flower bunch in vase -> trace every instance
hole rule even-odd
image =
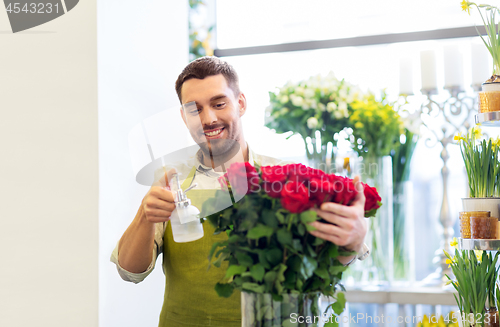
[[[334,151],[327,152],[328,143],[335,145],[334,135],[349,125],[349,117],[353,111],[351,105],[360,95],[358,88],[342,79],[337,79],[332,72],[325,77],[320,75],[295,83],[289,82],[276,92],[269,92],[270,104],[266,112],[266,126],[278,133],[286,133],[299,134],[304,141],[307,156],[311,166],[329,172],[333,171],[330,164],[334,162]]]
[[[359,170],[364,180],[375,186],[387,205],[379,213],[376,219],[371,219],[366,242],[372,250],[370,258],[364,262],[359,267],[358,275],[352,277],[357,280],[384,283],[392,279],[393,269],[393,254],[394,250],[393,241],[393,211],[389,209],[393,207],[393,177],[392,173],[393,167],[390,155],[392,151],[400,146],[400,137],[404,130],[401,118],[391,102],[387,100],[385,93],[383,92],[379,101],[374,94],[368,94],[352,103],[353,113],[348,119],[352,130],[350,138],[353,148],[363,159]]]
[[[223,262],[228,262],[225,278],[214,287],[220,296],[228,297],[236,290],[242,292],[243,326],[287,325],[294,323],[294,317],[300,316],[305,317],[321,316],[319,300],[321,294],[334,298],[335,302],[330,305],[336,316],[344,310],[345,299],[343,293],[337,293],[345,267],[339,262],[338,257],[352,255],[335,244],[316,237],[307,232],[314,229],[309,223],[322,219],[312,209],[327,201],[350,205],[355,198],[357,193],[353,180],[331,174],[299,164],[255,167],[247,163],[235,163],[229,167],[226,174],[219,179],[224,189],[217,191],[216,196],[203,204],[202,212],[217,212],[207,216],[207,220],[216,228],[215,233],[227,233],[229,239],[214,244],[209,256],[215,266],[220,267]],[[365,198],[365,216],[373,216],[381,205],[381,199],[376,190],[363,183]],[[218,212],[214,209],[229,194],[242,199]],[[296,326],[316,326],[307,322]]]

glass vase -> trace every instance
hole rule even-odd
[[[413,183],[410,181],[405,181],[396,184],[394,187],[393,204],[394,236],[394,280],[405,281],[415,281],[415,255],[414,212]]]
[[[391,156],[375,157],[368,156],[363,158],[360,167],[361,178],[364,182],[376,188],[382,200],[382,206],[379,208],[375,217],[368,218],[368,230],[365,238],[365,242],[370,248],[371,253],[360,265],[356,264],[362,270],[361,281],[370,284],[386,285],[393,280],[394,264],[394,259],[393,255],[394,251],[393,218],[393,191],[392,160]]]
[[[279,301],[273,299],[271,294],[267,293],[261,293],[241,292],[242,327],[289,326],[305,327],[320,326],[321,319],[320,292],[311,293],[283,294],[283,299]]]

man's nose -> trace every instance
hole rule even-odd
[[[209,125],[217,121],[217,117],[216,113],[214,109],[210,107],[204,107],[202,111],[201,112],[200,118],[202,126],[205,125]]]

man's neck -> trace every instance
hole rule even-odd
[[[238,162],[245,162],[249,161],[249,148],[244,140],[239,142],[238,142],[240,146],[238,151],[234,154],[230,153],[232,151],[228,151],[228,153],[220,156],[214,157],[209,156],[202,152],[201,151],[201,156],[200,160],[205,166],[212,167],[216,171],[222,172],[226,169],[223,166],[227,168],[233,163]]]

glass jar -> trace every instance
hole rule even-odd
[[[476,217],[490,217],[490,211],[465,211],[459,213],[460,223],[460,230],[461,238],[466,239],[470,239],[471,237],[471,231],[470,218],[472,215]]]
[[[491,239],[492,237],[496,237],[497,218],[472,216],[470,218],[471,235],[472,239]],[[495,233],[492,234],[493,227],[495,229]]]

